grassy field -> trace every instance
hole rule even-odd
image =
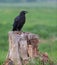
[[[29,8],[25,7],[16,7],[18,8],[14,7],[0,7],[0,65],[2,65],[2,64],[4,61],[8,51],[8,31],[12,30],[12,25],[14,21],[14,18],[18,15],[21,10],[27,10],[29,12],[26,16],[26,23],[23,28],[22,31],[27,32],[31,32],[37,34],[38,34],[40,39],[43,39],[44,42],[40,42],[39,46],[39,50],[42,52],[48,52],[50,58],[52,58],[57,64],[57,8],[43,7],[36,7],[34,8],[30,7],[32,8],[28,7]]]

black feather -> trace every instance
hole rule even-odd
[[[25,13],[26,15],[27,11],[23,11],[19,14],[21,15],[19,15],[15,18],[12,31],[20,31],[25,23],[26,18],[25,17]]]

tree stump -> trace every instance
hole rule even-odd
[[[39,40],[37,35],[35,34],[30,33],[26,32],[27,33],[23,32],[16,31],[12,32],[14,31],[10,31],[8,35],[9,35],[9,51],[7,55],[7,58],[4,64],[2,65],[24,65],[22,64],[26,65],[29,59],[30,58],[37,57],[38,53],[38,48],[37,50]]]

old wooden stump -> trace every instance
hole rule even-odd
[[[30,33],[26,32],[27,33],[23,32],[15,31],[16,32],[10,31],[8,35],[9,35],[9,51],[7,55],[7,58],[4,64],[2,65],[24,65],[22,64],[26,65],[29,59],[30,58],[37,57],[38,53],[38,49],[36,48],[38,48],[38,44],[39,40],[37,35],[35,34]]]

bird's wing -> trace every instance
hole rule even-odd
[[[22,18],[19,16],[16,21],[18,21],[18,23],[17,27],[19,27],[22,23]]]
[[[17,26],[18,24],[18,20],[19,22],[20,17],[17,16],[14,20],[14,22],[13,26]]]
[[[14,19],[13,30],[16,30],[18,25],[18,19],[20,18],[17,17]]]

